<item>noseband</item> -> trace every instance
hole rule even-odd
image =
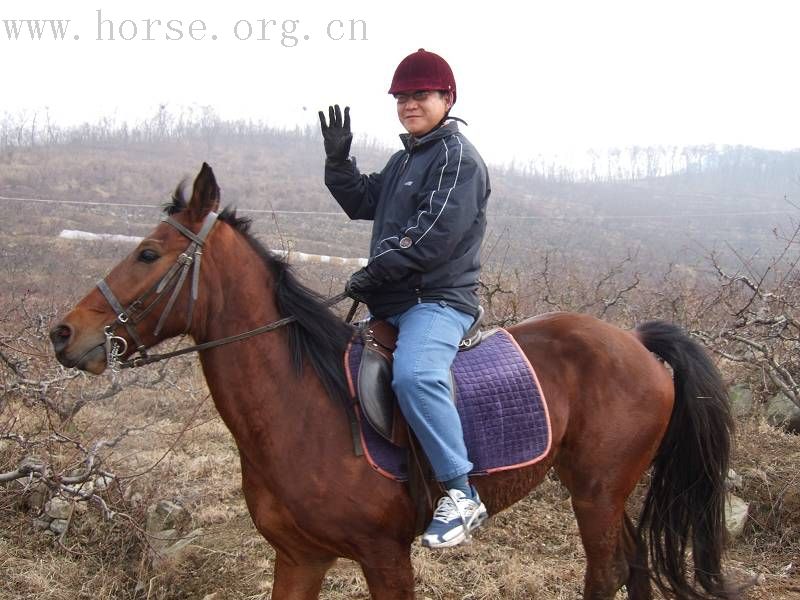
[[[209,212],[197,235],[169,216],[162,218],[162,222],[168,223],[190,240],[189,246],[178,257],[175,263],[160,280],[124,309],[104,279],[98,280],[97,287],[117,315],[115,321],[104,327],[106,359],[108,367],[115,373],[122,369],[142,366],[180,355],[231,343],[270,331],[297,320],[294,316],[285,317],[274,322],[240,334],[162,354],[148,354],[146,348],[137,331],[136,327],[171,290],[171,294],[154,330],[154,335],[158,336],[171,312],[188,276],[189,271],[193,266],[191,291],[184,334],[188,332],[191,324],[194,304],[198,297],[202,249],[219,216],[216,212]],[[134,344],[138,356],[121,361],[128,348],[128,341],[114,333],[120,325],[124,327]],[[326,300],[323,305],[330,306],[348,297],[344,292]],[[352,318],[357,303],[354,302],[348,321]],[[155,297],[145,306],[146,299],[153,293]]]

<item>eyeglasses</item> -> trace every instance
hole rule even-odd
[[[412,99],[417,102],[422,102],[426,100],[430,94],[435,92],[432,90],[418,90],[411,93],[398,93],[394,95],[398,105],[399,104],[404,104]]]

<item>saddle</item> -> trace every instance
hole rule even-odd
[[[397,329],[388,322],[381,320],[370,320],[361,330],[364,347],[358,374],[358,398],[362,413],[371,426],[386,440],[397,446],[405,448],[410,444],[408,427],[402,414],[392,387],[392,373],[393,355],[397,340]],[[459,344],[459,352],[467,351],[478,346],[482,340],[490,335],[493,331],[485,332],[480,329],[484,313],[483,307],[479,307],[479,312],[472,326]],[[455,386],[451,384],[451,391],[454,403]]]
[[[464,432],[464,437],[475,476],[531,465],[545,457],[550,449],[551,431],[547,408],[533,367],[508,330],[496,328],[486,332],[480,332],[482,310],[464,340],[450,370],[451,380],[455,382],[451,388]],[[407,483],[416,514],[415,522],[417,533],[422,532],[432,514],[436,482],[427,459],[399,409],[392,387],[392,361],[397,339],[397,330],[386,321],[371,321],[361,326],[345,352],[344,360],[351,396],[357,398],[351,424],[356,454],[363,455],[370,465],[383,476]],[[478,347],[477,353],[467,351]]]

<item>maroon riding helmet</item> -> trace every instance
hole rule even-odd
[[[403,59],[396,69],[388,93],[393,94],[404,92],[420,90],[438,90],[453,91],[453,105],[456,100],[456,85],[453,73],[448,63],[440,55],[420,49]]]

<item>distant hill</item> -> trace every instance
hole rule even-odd
[[[87,128],[60,132],[51,139],[34,138],[32,143],[12,143],[7,134],[0,139],[0,196],[120,205],[116,210],[101,206],[2,201],[12,218],[3,220],[2,230],[55,235],[64,227],[142,236],[156,220],[155,210],[121,205],[126,204],[162,205],[181,178],[192,178],[204,160],[213,167],[223,191],[223,203],[251,210],[256,229],[272,248],[287,245],[302,251],[348,256],[365,256],[369,237],[369,224],[349,222],[323,185],[323,146],[317,130],[275,131],[259,125],[215,122],[210,126],[195,125],[183,131],[144,132],[120,127],[106,131]],[[492,189],[485,256],[491,260],[524,266],[546,250],[558,250],[581,262],[634,252],[646,263],[689,262],[710,249],[731,246],[744,255],[769,253],[774,246],[773,228],[800,214],[790,203],[797,195],[800,154],[737,148],[721,151],[708,147],[704,158],[695,153],[685,170],[663,176],[584,180],[564,169],[553,170],[558,176],[501,167],[491,168]],[[363,172],[379,169],[395,149],[356,144],[353,151]],[[25,213],[38,215],[34,221],[24,218]]]

